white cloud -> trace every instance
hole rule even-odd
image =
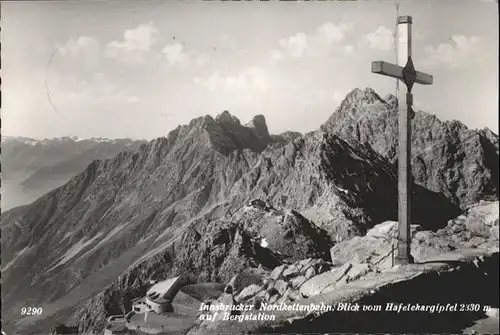
[[[284,58],[284,56],[290,56],[296,58],[307,56],[322,56],[333,50],[339,50],[349,53],[354,50],[353,45],[345,46],[341,44],[345,40],[346,34],[352,30],[352,24],[342,23],[337,25],[331,22],[326,22],[317,28],[314,33],[308,34],[301,32],[283,39],[279,40],[280,50],[273,50],[270,55],[272,60],[280,60]]]
[[[156,41],[159,31],[154,26],[152,22],[147,23],[149,24],[141,24],[133,29],[126,30],[124,34],[124,39],[121,41],[114,41],[110,42],[110,46],[128,51],[149,51]]]
[[[280,46],[283,48],[284,52],[289,53],[293,57],[302,57],[308,48],[308,36],[304,33],[298,33],[294,35],[287,38],[281,39],[279,42]]]
[[[336,25],[331,22],[325,23],[317,29],[317,35],[320,40],[329,43],[338,43],[344,40],[346,32],[352,31],[352,25],[343,23],[339,25]]]
[[[195,77],[192,81],[197,85],[206,87],[213,91],[222,89],[223,90],[256,90],[265,91],[269,89],[270,85],[270,78],[267,72],[263,69],[254,65],[236,76],[222,76],[218,70],[207,78]]]
[[[159,32],[152,22],[145,24],[141,24],[133,29],[126,30],[123,36],[123,40],[117,41],[111,41],[106,47],[105,55],[110,58],[114,58],[127,63],[140,63],[145,61],[146,59],[145,55],[151,50],[152,46],[156,43]]]
[[[153,52],[153,47],[158,42],[159,31],[152,22],[145,24],[141,24],[133,29],[126,30],[123,36],[123,40],[117,41],[112,41],[106,46],[105,55],[109,58],[113,58],[123,62],[135,64],[144,63],[149,60],[161,61],[162,59],[166,60],[169,66],[186,66],[190,61],[199,66],[205,66],[209,61],[208,55],[195,51],[189,51],[185,50],[184,45],[178,42],[165,45],[161,51],[161,53]]]
[[[183,45],[179,43],[173,43],[175,44],[170,44],[165,46],[162,51],[170,65],[183,64],[186,62],[189,57],[189,55],[183,51]]]
[[[181,43],[173,43],[165,46],[162,50],[162,52],[170,67],[171,66],[185,66],[192,62],[198,66],[205,66],[211,60],[207,54],[192,50],[193,51],[186,51]]]
[[[379,26],[376,30],[365,35],[364,39],[369,45],[373,49],[387,51],[393,50],[395,45],[394,36],[394,31],[384,26]]]
[[[58,52],[63,56],[76,56],[82,54],[90,55],[94,55],[99,52],[100,46],[98,41],[92,37],[86,36],[82,36],[77,39],[70,39],[67,43],[63,45],[58,48]]]
[[[482,40],[475,36],[468,37],[463,35],[452,35],[447,43],[442,43],[436,47],[429,46],[425,48],[428,58],[426,61],[427,65],[444,65],[451,69],[474,64],[485,61],[487,58],[487,54],[484,50]]]
[[[65,44],[56,44],[56,53],[52,54],[50,66],[50,74],[54,71],[64,73],[68,75],[77,74],[81,75],[85,73],[87,74],[95,72],[100,66],[102,58],[102,49],[100,44],[95,38],[88,36],[81,36],[77,38],[71,38]]]

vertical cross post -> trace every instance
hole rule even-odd
[[[434,82],[432,75],[416,71],[414,67],[411,55],[412,51],[411,31],[412,19],[410,16],[398,16],[397,33],[397,64],[393,64],[381,61],[372,62],[372,72],[398,79],[397,93],[399,114],[398,115],[398,142],[399,144],[398,153],[398,237],[397,254],[395,259],[395,263],[401,265],[412,263],[414,262],[411,252],[411,237],[410,233],[411,217],[412,172],[411,167],[411,115],[412,111],[411,107],[413,102],[412,88],[415,83],[426,85],[430,85]],[[403,81],[405,85],[402,89],[399,80]]]
[[[394,263],[402,265],[414,262],[411,254],[411,237],[410,233],[411,217],[411,186],[412,181],[411,160],[411,114],[412,98],[411,87],[407,85],[399,85],[398,81],[397,91],[399,112],[398,121],[398,134],[399,138],[398,161],[398,241],[397,254]],[[397,33],[397,65],[403,67],[407,65],[408,60],[411,60],[411,49],[412,45],[411,36],[412,18],[409,16],[403,16],[398,18]]]

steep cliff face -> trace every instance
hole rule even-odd
[[[306,257],[327,257],[331,245],[363,233],[375,224],[396,218],[396,171],[393,164],[370,146],[331,132],[317,131],[304,135],[293,133],[270,136],[263,118],[257,117],[245,126],[227,111],[215,118],[208,116],[198,118],[143,146],[136,152],[122,152],[112,159],[92,162],[85,171],[33,203],[2,215],[2,310],[5,324],[28,333],[50,328],[69,319],[80,323],[81,329],[100,329],[106,315],[122,312],[152,278],[163,278],[187,271],[198,281],[226,281],[242,268],[259,267],[271,268],[282,262],[293,261]],[[437,228],[458,213],[458,208],[442,195],[417,187],[414,191],[415,220],[424,227]],[[44,315],[20,320],[16,311],[27,304],[43,304]],[[266,204],[261,209],[248,204],[253,199],[260,199]]]
[[[264,150],[256,165],[234,185],[232,195],[235,200],[247,194],[254,198],[262,198],[276,206],[296,209],[327,231],[335,241],[340,241],[363,232],[374,224],[396,216],[396,172],[394,166],[368,146],[362,145],[355,141],[347,141],[334,134],[317,131],[298,138],[281,148]],[[415,209],[415,220],[429,226],[438,225],[444,218],[457,214],[457,209],[442,196],[417,186],[413,195]],[[428,212],[432,208],[434,213]]]
[[[480,200],[491,200],[498,199],[498,136],[488,129],[480,130],[471,130],[458,121],[443,122],[432,115],[417,110],[412,117],[412,164],[413,176],[416,183],[432,191],[444,194],[449,200],[463,208]],[[398,121],[397,100],[394,96],[389,95],[383,99],[370,88],[364,90],[354,89],[346,98],[337,110],[321,128],[327,132],[336,133],[345,138],[353,138],[362,143],[367,143],[376,151],[386,157],[392,162],[396,162],[398,141],[397,134]]]

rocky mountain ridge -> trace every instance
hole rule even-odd
[[[215,118],[205,116],[192,120],[189,125],[177,127],[165,137],[150,142],[134,152],[123,152],[111,159],[92,162],[85,171],[28,206],[2,214],[2,270],[3,282],[2,289],[4,320],[28,332],[51,327],[69,319],[80,322],[81,330],[102,329],[105,316],[125,311],[134,295],[152,278],[163,278],[189,269],[197,281],[226,281],[239,270],[249,267],[272,268],[280,264],[310,257],[327,257],[330,246],[362,234],[375,225],[396,218],[396,172],[394,164],[371,146],[328,129],[304,134],[270,135],[260,115],[245,126],[231,114],[225,112]],[[458,206],[441,194],[416,186],[414,195],[415,221],[427,229],[438,229],[460,213]],[[26,301],[44,305],[44,317],[19,321],[13,312]],[[265,204],[261,209],[249,204],[252,199],[260,199]],[[19,286],[19,278],[27,278],[31,286]]]
[[[441,193],[462,209],[481,200],[498,199],[498,175],[499,171],[498,158],[499,137],[489,129],[471,130],[459,121],[442,122],[436,116],[420,111],[412,112],[412,170],[415,183],[435,192]],[[321,128],[328,132],[337,133],[344,138],[352,138],[362,143],[366,143],[393,163],[397,162],[398,122],[397,98],[392,95],[382,98],[369,87],[363,90],[356,89],[349,93],[338,109]]]

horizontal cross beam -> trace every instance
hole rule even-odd
[[[372,73],[379,74],[403,80],[403,67],[396,65],[383,61],[373,61],[372,64]],[[433,76],[422,72],[416,71],[416,83],[424,85],[429,85],[433,84]]]

